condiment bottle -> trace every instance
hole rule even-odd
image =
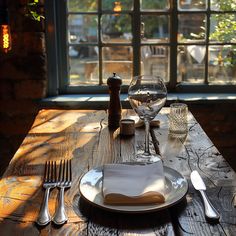
[[[109,89],[110,99],[108,109],[108,127],[111,128],[118,128],[121,118],[121,111],[120,92],[120,87],[122,83],[122,81],[120,77],[115,74],[117,73],[113,73],[113,76],[108,78],[107,81],[107,82]]]

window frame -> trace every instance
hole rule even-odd
[[[158,43],[158,45],[166,45],[170,47],[169,64],[169,73],[170,79],[167,84],[168,92],[185,93],[212,93],[236,93],[236,85],[210,85],[207,83],[208,69],[208,47],[213,44],[209,41],[210,22],[209,19],[212,12],[224,14],[225,13],[233,13],[230,11],[214,11],[210,9],[210,0],[207,0],[207,10],[191,10],[178,10],[177,1],[175,0],[170,0],[170,8],[166,12],[162,11],[155,11],[155,14],[169,14],[170,18],[170,41],[167,43]],[[66,1],[51,0],[49,1],[45,1],[45,12],[46,34],[47,61],[48,81],[48,96],[52,96],[66,94],[102,94],[107,93],[107,85],[87,86],[68,86],[68,60],[67,49],[68,45],[67,38],[67,24],[65,19],[67,19],[67,5]],[[198,45],[206,45],[205,73],[204,84],[177,84],[177,47],[180,45]],[[206,24],[206,41],[199,43],[181,43],[177,41],[178,27],[178,14],[201,13],[206,14],[207,21]],[[121,46],[129,45],[133,46],[133,71],[133,75],[139,75],[141,70],[140,65],[140,46],[147,44],[141,42],[140,32],[140,22],[133,19],[140,16],[140,10],[139,1],[134,1],[134,11],[129,14],[133,14],[132,28],[133,40],[130,44],[122,44]],[[102,69],[102,48],[99,47],[100,78],[99,79],[101,83]],[[112,13],[112,11],[101,11],[101,0],[98,0],[99,14],[98,12],[99,18],[105,12]],[[102,42],[100,32],[98,32],[98,43],[101,47],[109,45]],[[128,85],[123,85],[121,89],[121,93],[127,93]],[[212,45],[236,45],[236,41],[235,43],[215,43]],[[142,14],[153,14],[149,11],[142,11]],[[121,45],[120,43],[112,44],[114,46]]]

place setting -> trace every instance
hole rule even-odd
[[[83,175],[80,180],[79,189],[81,196],[91,204],[106,210],[118,212],[131,213],[142,213],[162,210],[172,206],[182,200],[185,196],[188,190],[188,181],[177,171],[164,165],[159,150],[157,138],[156,141],[156,154],[150,152],[149,143],[149,132],[153,140],[155,134],[152,128],[150,130],[150,124],[164,105],[166,101],[167,91],[163,80],[159,77],[143,75],[144,76],[135,76],[132,80],[129,87],[128,94],[129,101],[133,109],[138,115],[140,119],[138,126],[132,122],[132,127],[127,123],[122,123],[121,132],[128,135],[134,134],[133,129],[144,124],[145,128],[145,135],[144,150],[139,150],[136,154],[129,162],[104,164],[106,165],[93,168]],[[126,127],[131,128],[126,131]],[[156,122],[152,126],[156,126]],[[158,121],[158,126],[161,124]]]
[[[44,194],[41,205],[37,220],[36,221],[37,225],[41,226],[45,226],[52,221],[56,225],[61,226],[67,222],[68,218],[65,208],[64,198],[64,194],[65,190],[70,188],[72,183],[72,174],[71,159],[66,160],[60,160],[59,165],[58,165],[57,161],[47,161],[45,164],[43,183],[42,187],[45,189]],[[50,191],[54,188],[58,188],[58,201],[56,209],[52,217],[50,214],[49,209],[48,203],[49,204]]]
[[[187,180],[178,172],[171,168],[164,167],[162,171],[162,165],[161,161],[159,163],[145,164],[136,163],[132,164],[109,164],[102,167],[93,168],[81,178],[79,188],[81,196],[95,206],[108,210],[127,213],[140,213],[161,210],[169,207],[181,201],[186,195],[188,188]]]

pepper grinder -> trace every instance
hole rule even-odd
[[[113,76],[108,78],[107,81],[107,82],[109,89],[110,99],[108,109],[108,127],[112,129],[117,127],[118,129],[121,118],[121,111],[120,92],[120,87],[122,83],[122,81],[120,77],[115,74],[117,73],[113,73]]]

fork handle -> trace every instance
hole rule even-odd
[[[37,224],[41,226],[47,225],[51,220],[51,217],[49,213],[48,207],[48,203],[50,188],[46,188],[44,195],[43,201],[40,209],[39,215],[37,220]]]
[[[55,215],[54,215],[52,220],[55,224],[60,225],[64,224],[68,219],[65,211],[64,202],[64,187],[62,187],[60,188],[59,197],[59,203],[55,213]]]

